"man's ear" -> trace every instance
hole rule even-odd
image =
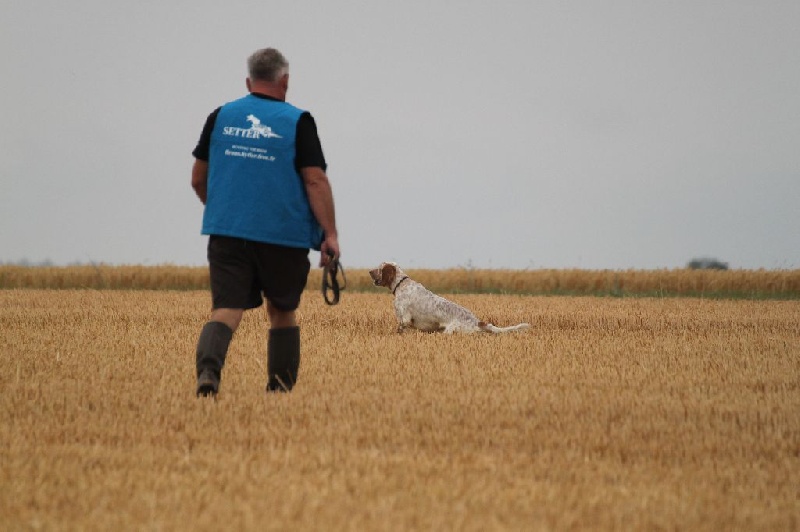
[[[246,78],[246,85],[248,92],[252,92],[252,87],[251,89],[252,84],[250,78],[248,78],[250,77]]]

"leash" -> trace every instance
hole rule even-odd
[[[336,257],[335,259],[333,254],[329,253],[330,260],[324,268],[323,272],[321,288],[325,302],[329,305],[337,305],[340,299],[340,292],[346,288],[346,277],[344,268]],[[340,286],[336,275],[341,272],[343,284]],[[329,297],[329,292],[332,292],[332,297]]]

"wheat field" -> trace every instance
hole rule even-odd
[[[299,312],[303,350],[299,381],[293,393],[266,396],[266,335],[263,309],[248,312],[232,343],[218,399],[194,397],[194,348],[211,299],[206,291],[67,290],[0,289],[1,368],[0,377],[0,520],[3,530],[614,530],[797,530],[800,526],[800,301],[454,295],[450,297],[498,325],[529,321],[531,330],[507,335],[396,334],[390,293],[344,293],[341,305],[327,308],[317,292],[306,292]]]

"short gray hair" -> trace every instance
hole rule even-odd
[[[271,48],[265,48],[255,51],[248,59],[248,70],[250,79],[254,80],[274,82],[279,80],[283,75],[288,73],[289,64],[283,55],[277,49]]]

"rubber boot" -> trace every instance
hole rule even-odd
[[[217,395],[221,376],[221,372],[224,366],[228,348],[234,332],[228,326],[221,322],[209,321],[204,326],[199,337],[196,354],[197,390],[197,396]]]
[[[290,392],[297,380],[300,360],[300,336],[299,327],[286,327],[288,328],[270,329],[269,333],[267,350],[268,372],[268,382],[266,388],[266,392]]]

